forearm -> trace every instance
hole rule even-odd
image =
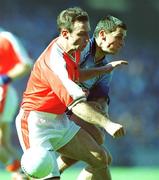
[[[97,125],[105,129],[105,131],[109,133],[111,136],[115,137],[119,137],[124,135],[125,133],[124,129],[123,129],[122,125],[121,125],[117,123],[112,122],[101,110],[100,112],[100,108],[94,104],[94,105],[87,102],[81,102],[72,107],[72,112],[83,120],[87,122],[92,124]]]
[[[12,70],[10,70],[7,74],[10,78],[15,79],[19,77],[23,76],[29,72],[30,72],[31,66],[27,64],[22,64],[21,63],[17,64]]]
[[[72,108],[72,112],[79,117],[85,121],[92,124],[97,125],[104,128],[105,129],[106,129],[107,123],[107,122],[111,121],[107,118],[107,116],[102,113],[97,107],[95,103],[81,102],[77,104],[73,107]]]
[[[82,82],[95,77],[106,73],[110,73],[113,69],[114,68],[110,65],[107,65],[103,66],[94,68],[86,69],[80,69],[80,82]]]
[[[101,75],[106,73],[110,73],[113,69],[122,65],[127,65],[128,63],[127,61],[123,60],[119,60],[117,61],[113,61],[104,66],[94,68],[86,69],[80,69],[80,82],[82,82],[89,79],[93,78],[93,77]]]

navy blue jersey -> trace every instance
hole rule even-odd
[[[96,98],[104,97],[108,97],[110,84],[112,77],[112,71],[111,73],[107,73],[102,75],[100,75],[89,80],[87,80],[80,84],[83,86],[83,87],[89,89],[90,93],[89,94],[89,99]],[[96,50],[95,44],[95,40],[93,37],[88,44],[81,54],[80,68],[88,69],[90,68],[99,67],[107,64],[108,62],[106,58],[107,57],[102,58],[97,64],[95,61],[95,48]]]

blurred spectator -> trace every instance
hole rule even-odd
[[[20,169],[20,165],[19,156],[16,149],[13,146],[11,140],[11,124],[14,118],[15,114],[17,110],[18,102],[18,98],[17,94],[15,90],[12,86],[11,83],[14,81],[30,72],[31,64],[31,60],[26,51],[22,45],[17,37],[11,33],[6,31],[1,28],[0,31],[0,160],[3,164],[5,167],[7,171],[12,172],[18,171]]]

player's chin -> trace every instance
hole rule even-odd
[[[85,49],[83,47],[79,47],[75,50],[83,51]]]
[[[110,50],[109,54],[113,54],[113,55],[119,52],[119,49],[113,49],[111,50]]]
[[[78,49],[81,51],[83,51],[85,49],[86,45],[87,44],[85,44],[81,46],[80,45]]]
[[[109,51],[109,52],[106,53],[112,55],[116,54],[117,53],[113,51]]]

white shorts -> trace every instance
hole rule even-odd
[[[30,111],[25,111],[21,109],[16,119],[16,126],[19,139],[23,151],[30,147],[37,146],[41,146],[49,150],[51,150],[54,157],[54,168],[57,167],[53,171],[52,175],[53,174],[54,176],[58,176],[58,172],[59,174],[57,163],[55,158],[54,152],[69,142],[76,134],[79,131],[80,127],[74,123],[75,122],[69,120],[66,114],[58,115],[44,112]]]
[[[17,111],[18,103],[18,98],[16,90],[11,86],[9,86],[7,92],[5,102],[3,109],[3,111],[4,112],[0,113],[0,122],[9,122],[13,121],[15,115]],[[1,98],[1,97],[3,89],[4,88],[0,87],[0,100]]]

